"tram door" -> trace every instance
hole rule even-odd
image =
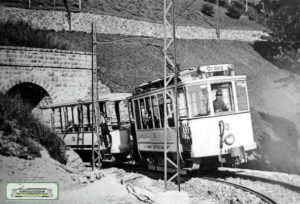
[[[128,113],[127,109],[127,107],[125,107],[125,102],[123,101],[109,101],[99,107],[101,111],[102,109],[104,113],[105,121],[106,125],[101,126],[105,129],[107,127],[109,132],[104,131],[103,137],[106,148],[110,149],[111,153],[118,153],[127,152],[130,148],[129,138],[130,132],[130,127],[128,118],[128,114],[124,117],[124,110],[127,114]]]

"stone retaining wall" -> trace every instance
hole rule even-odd
[[[35,48],[0,46],[0,91],[5,93],[11,89],[14,86],[21,83],[32,83],[38,85],[47,91],[54,103],[58,103],[75,100],[85,97],[90,92],[91,82],[91,54],[86,52],[67,51]],[[109,93],[110,89],[105,85],[100,82],[99,87],[100,93]]]
[[[109,34],[116,34],[136,36],[141,36],[159,38],[163,38],[163,25],[161,24],[152,23],[148,22],[122,18],[113,16],[96,14],[86,13],[72,13],[72,30],[77,31],[91,33],[91,23],[96,22],[98,33]],[[67,19],[67,13],[62,11],[37,10],[31,9],[32,10],[10,7],[0,6],[0,21],[15,20],[22,20],[29,23],[34,27],[41,29],[58,31],[69,30],[69,27]],[[182,39],[217,39],[216,30],[192,26],[177,26],[176,37]],[[222,40],[254,41],[261,40],[261,36],[266,35],[263,31],[237,30],[221,30],[220,35]]]

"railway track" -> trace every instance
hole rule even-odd
[[[273,199],[269,197],[268,196],[254,190],[246,187],[244,186],[229,182],[221,180],[215,179],[216,178],[203,177],[203,178],[208,180],[217,182],[229,185],[242,190],[250,193],[258,197],[263,201],[268,204],[278,204],[278,202],[277,202]]]
[[[256,201],[255,203],[277,204],[282,203],[276,199],[270,197],[269,195],[262,191],[258,192],[258,191],[244,185],[241,185],[233,182],[225,181],[219,178],[213,178],[214,176],[210,177],[209,174],[204,175],[200,175],[190,174],[192,175],[182,176],[182,190],[187,191],[194,202],[190,203],[198,203],[194,201],[197,200],[199,201],[207,199],[215,199],[215,203],[232,203],[237,204],[252,203],[252,201]],[[153,192],[160,192],[164,191],[163,186],[163,174],[161,173],[151,171],[144,167],[138,166],[127,166],[123,168],[131,176],[125,176],[121,178],[123,184],[127,185],[140,187],[145,188]],[[147,183],[147,185],[141,184],[143,179],[146,178],[153,181]],[[217,200],[220,199],[225,196],[223,195],[227,196],[226,200]],[[204,180],[209,181],[208,183],[203,181]],[[243,197],[249,197],[245,199]]]

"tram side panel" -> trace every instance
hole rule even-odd
[[[90,150],[92,145],[92,133],[90,132],[85,132],[83,136],[82,133],[79,133],[81,135],[78,137],[78,133],[69,133],[67,135],[61,134],[60,135],[63,139],[66,145],[73,147],[75,149],[83,149]],[[114,130],[110,132],[112,139],[111,153],[120,153],[129,151],[130,147],[129,138],[129,131],[127,130]],[[95,133],[94,135],[94,142],[96,145],[97,141],[97,137]]]
[[[154,129],[152,130],[138,130],[137,133],[137,137],[138,149],[141,153],[141,151],[150,152],[163,152],[164,150],[164,129]],[[171,146],[170,151],[171,152],[176,152],[176,136],[168,131],[167,134],[167,147]],[[173,130],[175,131],[174,127]]]
[[[211,117],[207,118],[190,120],[189,124],[191,131],[192,140],[191,151],[191,158],[200,158],[212,156],[216,156],[220,154],[220,143],[221,141],[219,124],[222,120],[224,124],[224,134],[222,140],[223,146],[222,150],[222,154],[228,154],[232,149],[236,148],[243,147],[245,151],[251,150],[256,148],[256,143],[254,142],[250,112],[246,112],[248,113],[243,113],[230,115],[226,115],[217,117]],[[228,136],[233,136],[234,137],[232,145],[229,145],[224,142],[224,139]]]

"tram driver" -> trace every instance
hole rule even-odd
[[[217,90],[216,93],[216,98],[213,102],[214,111],[217,113],[218,112],[228,111],[229,110],[225,103],[224,103],[223,99],[223,95],[221,90]]]

